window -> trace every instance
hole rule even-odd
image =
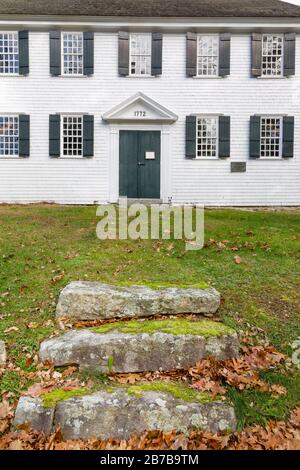
[[[130,75],[143,76],[151,76],[151,64],[152,42],[152,34],[130,34]]]
[[[262,76],[282,76],[283,72],[283,35],[263,35],[262,48]]]
[[[218,76],[218,66],[219,44],[219,37],[215,35],[198,35],[197,70],[197,76]]]
[[[262,117],[261,120],[261,157],[281,157],[281,151],[282,117]]]
[[[18,156],[19,152],[19,118],[16,116],[0,116],[0,157],[5,156]]]
[[[197,158],[208,157],[217,157],[218,127],[218,117],[198,117],[197,122]]]
[[[63,75],[83,75],[83,33],[63,33],[63,41],[62,39],[63,46],[62,65]]]
[[[83,155],[83,120],[82,116],[62,116],[62,150],[61,154],[64,156],[73,157],[79,157]]]
[[[19,59],[18,34],[13,32],[9,33],[0,33],[0,74],[19,74]]]

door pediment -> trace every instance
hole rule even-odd
[[[148,122],[153,123],[157,122],[172,123],[178,120],[178,116],[170,111],[142,93],[138,93],[107,112],[102,116],[103,120],[109,122],[120,122],[124,121],[137,122]]]

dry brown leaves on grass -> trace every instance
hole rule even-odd
[[[123,384],[132,384],[141,380],[153,381],[158,379],[167,380],[180,380],[186,382],[192,381],[192,387],[200,391],[207,391],[211,393],[215,396],[224,394],[224,383],[233,386],[239,390],[252,389],[254,388],[263,392],[268,392],[275,396],[286,395],[286,389],[279,385],[269,385],[259,378],[259,370],[269,369],[277,366],[285,361],[286,357],[271,346],[252,346],[242,348],[242,354],[239,358],[226,361],[221,361],[211,357],[203,360],[187,371],[183,370],[175,370],[168,373],[162,373],[158,372],[139,374],[113,374],[109,376],[110,380]]]
[[[288,423],[272,421],[267,427],[255,426],[247,428],[243,431],[230,434],[220,434],[214,435],[208,432],[200,431],[193,431],[189,436],[172,432],[165,433],[158,431],[152,431],[133,436],[127,441],[108,440],[104,441],[94,439],[86,441],[64,441],[59,430],[47,438],[42,434],[31,431],[25,427],[21,431],[8,433],[0,439],[0,450],[300,450],[300,407],[292,412]]]

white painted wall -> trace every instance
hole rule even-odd
[[[300,7],[300,0],[280,0],[283,2],[292,4],[297,5],[299,5]]]
[[[0,202],[38,202],[42,201],[80,204],[109,201],[109,125],[101,121],[102,114],[137,92],[141,91],[179,116],[179,120],[171,126],[171,196],[174,202],[197,202],[209,205],[300,205],[300,94],[299,89],[300,67],[300,38],[297,37],[296,77],[288,79],[254,79],[250,77],[250,34],[232,35],[231,76],[225,79],[190,79],[185,76],[185,34],[164,34],[163,59],[163,76],[159,78],[119,78],[117,69],[118,33],[95,33],[95,73],[93,77],[81,78],[49,77],[49,41],[47,32],[30,32],[30,77],[0,77],[0,113],[27,113],[31,115],[31,155],[29,159],[0,159]],[[231,159],[224,161],[190,161],[185,159],[185,116],[191,113],[222,113],[231,116]],[[91,159],[50,159],[48,152],[48,125],[49,113],[79,112],[95,114],[95,157]],[[295,116],[295,158],[289,160],[267,161],[249,161],[249,117],[256,113],[281,113]],[[230,173],[230,161],[248,161],[247,173]]]

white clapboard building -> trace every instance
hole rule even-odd
[[[64,204],[86,204],[116,202],[122,197],[177,203],[199,203],[208,206],[300,206],[300,5],[274,0],[0,0],[0,203],[20,203],[53,202]]]

